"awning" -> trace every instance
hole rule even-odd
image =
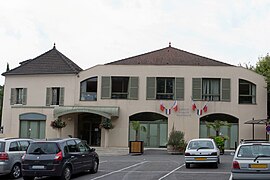
[[[110,119],[113,117],[118,117],[119,115],[119,107],[103,106],[60,106],[54,108],[54,117],[57,118],[66,114],[75,113],[91,113],[100,115],[109,119]]]
[[[245,124],[252,124],[252,138],[254,141],[255,137],[255,130],[254,126],[257,125],[266,125],[270,124],[270,119],[261,119],[255,120],[254,118],[251,120],[249,120],[244,123]],[[266,139],[268,139],[268,135],[266,131]]]
[[[264,119],[254,120],[255,119],[247,121],[243,124],[264,124],[262,125],[269,124],[270,122],[270,120],[268,119]]]

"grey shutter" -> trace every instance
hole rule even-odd
[[[154,77],[147,77],[147,88],[146,99],[156,99],[156,78]]]
[[[16,104],[16,88],[11,88],[11,92],[10,101],[10,105],[12,105]]]
[[[22,104],[25,105],[27,104],[27,88],[23,88],[22,92],[23,90],[22,94],[23,92],[22,99]]]
[[[46,91],[46,106],[50,106],[52,103],[52,88],[47,88]]]
[[[60,90],[60,95],[59,99],[60,97],[59,101],[59,105],[62,106],[64,105],[64,101],[65,91],[64,87],[61,87]]]
[[[175,90],[175,99],[178,100],[184,100],[184,78],[176,78],[175,81],[176,82],[175,85],[176,83]]]
[[[101,88],[101,98],[103,99],[107,99],[111,98],[111,77],[109,76],[102,76],[101,81],[102,79]]]
[[[138,97],[138,89],[139,89],[138,87],[139,83],[138,85],[139,81],[138,83],[139,78],[137,77],[130,77],[129,80],[129,90],[128,99],[136,99],[137,101]]]
[[[202,98],[202,79],[200,78],[192,78],[192,99],[195,100],[201,100]]]
[[[222,79],[222,93],[221,100],[224,101],[230,101],[230,92],[231,94],[230,88],[231,90],[230,83],[230,79]]]

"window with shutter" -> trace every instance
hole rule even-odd
[[[222,79],[222,101],[230,101],[230,96],[231,98],[230,92],[231,94],[230,88],[231,90],[230,85],[230,79]]]
[[[106,99],[111,98],[111,77],[109,76],[102,76],[101,81],[102,81],[101,84],[101,97],[102,99]]]
[[[27,104],[27,88],[23,88],[22,93],[23,94],[22,97],[22,104],[25,105]]]
[[[146,91],[147,91],[146,95],[146,99],[156,99],[156,78],[154,77],[147,77],[147,87]]]
[[[202,98],[202,79],[200,78],[193,78],[192,81],[192,99],[195,100],[201,100]]]
[[[178,78],[178,77],[174,80],[176,81],[175,85],[176,83],[175,94],[175,99],[178,100],[184,100],[184,78]]]
[[[138,89],[139,83],[139,78],[137,77],[130,77],[129,80],[130,78],[129,83],[129,88],[128,99],[132,99],[137,100],[138,98],[138,91],[139,87]]]

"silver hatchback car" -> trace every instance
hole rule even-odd
[[[21,177],[22,173],[21,172],[21,163],[22,157],[25,153],[27,148],[32,140],[31,139],[11,138],[1,138],[0,141],[0,175],[10,174],[11,178],[15,179]]]
[[[232,168],[231,173],[232,179],[246,179],[244,180],[251,179],[270,179],[270,143],[265,141],[266,142],[260,141],[243,141],[238,147],[235,152],[232,164]]]
[[[186,168],[190,168],[190,165],[193,164],[204,164],[206,163],[213,164],[215,168],[218,168],[218,164],[220,163],[220,151],[213,139],[207,138],[202,138],[198,139],[194,139],[190,140],[186,148],[185,153],[185,164]]]

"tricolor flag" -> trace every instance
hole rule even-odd
[[[196,109],[196,105],[194,101],[192,99],[192,110],[195,111]]]
[[[176,113],[178,110],[178,106],[177,101],[175,101],[172,107]]]
[[[171,113],[171,109],[166,109],[166,115],[170,115]]]
[[[202,109],[197,109],[197,115],[200,116],[202,115]]]
[[[207,104],[205,104],[203,108],[203,111],[206,112],[207,112],[208,108]]]
[[[160,110],[163,112],[165,108],[162,101],[160,101]]]

